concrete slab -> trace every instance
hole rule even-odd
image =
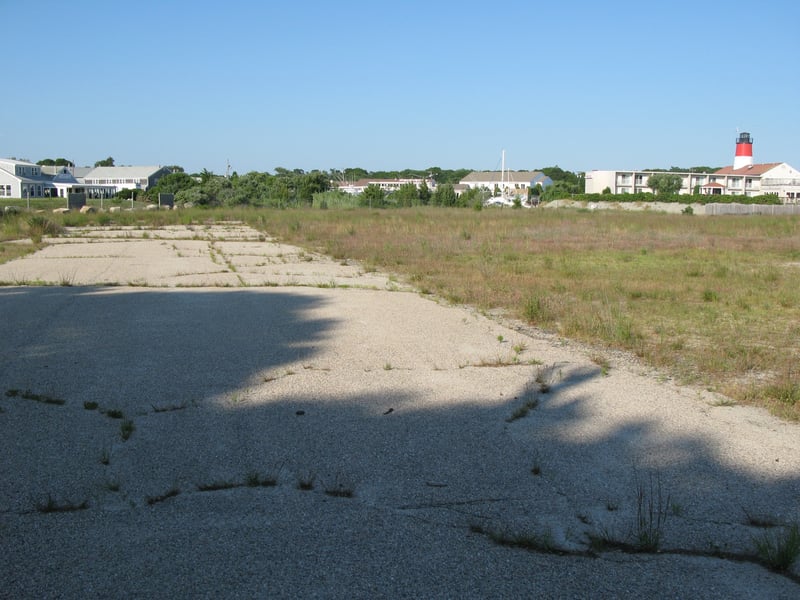
[[[732,406],[712,393],[678,386],[623,355],[609,355],[612,367],[605,376],[582,346],[402,291],[387,277],[296,250],[278,252],[285,264],[248,264],[263,244],[266,258],[275,245],[238,226],[206,230],[215,239],[194,240],[192,230],[172,228],[167,238],[133,239],[88,231],[0,268],[0,281],[16,274],[57,285],[0,287],[0,550],[6,558],[0,573],[0,588],[7,597],[211,596],[328,597],[657,597],[795,598],[800,591],[796,562],[787,576],[770,572],[754,560],[754,539],[780,534],[800,519],[800,429],[755,409]],[[290,277],[353,280],[354,286],[295,285],[247,287],[247,277],[269,277],[273,266]],[[645,534],[658,534],[658,554],[627,553]],[[59,274],[72,269],[75,286],[58,285]],[[495,544],[497,537],[516,541],[533,549]],[[228,235],[257,241],[219,241]]]

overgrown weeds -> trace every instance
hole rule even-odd
[[[638,479],[636,490],[636,506],[637,510],[634,537],[637,548],[643,552],[655,552],[659,549],[663,536],[663,532],[671,504],[669,494],[664,494],[660,475],[655,476],[651,473],[646,482]]]
[[[763,532],[761,536],[753,539],[759,559],[772,570],[779,572],[788,571],[800,555],[800,528],[796,523],[788,527]]]
[[[44,236],[59,236],[63,229],[61,226],[42,215],[33,215],[27,218],[28,234],[32,241],[37,244],[41,242]]]
[[[268,232],[281,240],[366,263],[391,272],[402,272],[419,289],[485,310],[505,309],[507,313],[541,328],[596,345],[633,352],[652,365],[665,368],[681,381],[702,383],[735,399],[771,408],[785,418],[800,419],[800,405],[793,390],[775,400],[770,384],[780,381],[800,359],[797,291],[800,287],[800,270],[797,266],[797,241],[800,237],[800,217],[751,216],[746,219],[698,218],[642,212],[550,210],[476,212],[425,207],[387,212],[360,210],[336,211],[286,211],[271,214]],[[462,232],[469,231],[470,239],[466,244]]]

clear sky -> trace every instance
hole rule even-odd
[[[506,149],[506,167],[518,170],[557,165],[571,171],[732,165],[737,128],[754,136],[754,162],[786,162],[800,169],[800,2],[794,0],[548,1],[307,1],[171,0],[35,2],[0,0],[4,52],[0,156],[37,159],[64,157],[83,167],[111,155],[118,165],[181,165],[188,171],[225,172],[227,160],[236,172],[361,167],[370,170],[442,168],[499,169],[501,150]]]

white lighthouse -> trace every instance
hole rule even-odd
[[[752,150],[753,144],[753,140],[748,132],[743,132],[739,134],[736,143],[736,151],[733,166],[734,170],[751,166],[753,165],[753,154]]]

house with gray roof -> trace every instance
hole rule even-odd
[[[539,171],[504,171],[474,171],[458,182],[467,189],[485,189],[498,196],[527,198],[529,189],[534,189],[538,183],[543,189],[553,184],[551,178]]]
[[[91,196],[105,187],[110,187],[114,189],[114,194],[123,189],[139,189],[144,191],[156,184],[160,178],[173,172],[168,167],[154,166],[114,166],[110,167],[96,167],[87,173],[83,178],[83,182],[87,189],[87,193]]]

